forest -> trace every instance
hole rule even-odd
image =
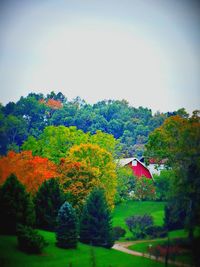
[[[176,111],[163,113],[158,111],[154,115],[150,109],[143,107],[133,107],[125,100],[106,100],[98,102],[92,105],[87,103],[82,98],[78,97],[70,101],[61,92],[57,93],[53,91],[45,96],[42,94],[31,93],[26,97],[21,97],[16,103],[10,102],[4,106],[0,104],[0,154],[5,155],[10,150],[19,151],[21,146],[30,136],[38,138],[47,126],[58,126],[62,125],[67,127],[74,126],[86,133],[94,134],[97,130],[105,133],[112,134],[118,141],[118,157],[123,157],[142,156],[144,151],[144,146],[148,139],[149,134],[156,128],[163,124],[166,118],[175,115],[179,115],[185,117],[189,117],[184,108],[180,109]]]

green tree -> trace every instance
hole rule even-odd
[[[56,237],[57,241],[56,245],[59,247],[66,248],[75,248],[77,247],[78,237],[78,221],[76,213],[72,206],[67,202],[64,202],[64,203],[59,210],[57,219],[57,223],[58,225],[56,229]]]
[[[112,247],[113,243],[112,227],[111,218],[111,214],[105,197],[104,190],[99,188],[95,188],[89,196],[83,209],[80,225],[80,241],[84,243],[90,244],[96,246],[100,246],[108,248]]]
[[[52,178],[52,179],[45,181],[41,186],[36,194],[34,201],[35,202],[36,220],[37,226],[40,228],[48,230],[55,230],[58,211],[65,200],[64,192],[61,188],[57,179]]]
[[[115,202],[117,203],[126,200],[130,198],[130,192],[134,190],[135,184],[136,181],[132,171],[131,168],[127,167],[118,167],[116,172],[117,174],[117,191],[115,197]]]
[[[196,110],[190,118],[177,116],[172,116],[165,120],[164,124],[158,128],[150,135],[149,140],[146,146],[146,157],[153,158],[158,162],[162,159],[167,159],[167,163],[176,173],[173,183],[172,199],[176,199],[176,203],[178,204],[184,205],[187,215],[184,221],[185,223],[185,227],[189,232],[190,239],[193,240],[193,235],[194,227],[200,223],[200,163],[199,159],[200,143],[200,121],[199,112]]]
[[[16,234],[17,224],[22,224],[32,226],[35,222],[35,213],[33,204],[29,195],[25,190],[25,187],[19,182],[14,174],[11,174],[7,179],[0,189],[0,212],[1,216],[0,225],[0,229],[3,233]]]
[[[162,201],[167,201],[170,197],[172,186],[171,187],[172,182],[175,178],[174,179],[175,174],[173,170],[162,170],[159,175],[154,175],[154,178],[156,190],[156,199]]]

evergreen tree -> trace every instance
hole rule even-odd
[[[65,200],[64,193],[62,189],[60,187],[58,180],[53,178],[44,182],[39,189],[36,195],[35,199],[36,221],[38,227],[43,229],[50,230],[55,230],[58,211]]]
[[[78,219],[74,208],[67,202],[65,202],[61,207],[59,210],[57,220],[58,225],[56,229],[56,237],[57,241],[56,245],[59,247],[66,248],[75,248],[77,247],[78,237]]]
[[[108,207],[103,189],[97,188],[91,192],[83,209],[80,226],[80,240],[81,242],[97,246],[101,246],[103,247],[110,248],[113,244],[112,228],[111,221],[111,216],[110,211]]]
[[[22,224],[30,226],[34,225],[35,221],[35,213],[33,203],[29,195],[26,191],[24,186],[20,183],[15,175],[11,174],[7,179],[0,189],[0,212],[1,216],[0,225],[0,230],[2,233],[15,234],[16,230],[17,224]]]

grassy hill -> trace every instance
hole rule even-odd
[[[116,226],[120,226],[126,230],[127,231],[126,236],[127,237],[131,237],[132,235],[128,229],[124,220],[128,217],[132,215],[142,215],[147,213],[153,216],[154,222],[157,225],[162,226],[164,221],[163,222],[164,216],[164,207],[165,203],[164,202],[146,201],[133,201],[129,200],[131,201],[124,202],[119,205],[117,205],[113,213],[113,225]]]
[[[45,238],[49,244],[45,249],[42,255],[29,255],[22,252],[17,249],[17,242],[16,237],[12,236],[0,236],[0,267],[23,267],[21,266],[29,267],[95,267],[130,267],[134,266],[151,267],[160,267],[164,264],[140,257],[137,257],[130,255],[111,249],[106,249],[98,247],[91,248],[90,246],[86,245],[80,243],[77,249],[60,249],[55,246],[55,234],[51,232],[41,231],[40,232]],[[91,253],[92,249],[96,259],[96,265],[91,265]]]

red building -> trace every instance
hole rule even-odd
[[[124,159],[120,159],[119,161],[119,165],[122,166],[128,166],[133,170],[133,174],[137,177],[141,177],[143,176],[150,179],[153,179],[153,177],[150,171],[141,161],[136,158],[126,158]]]

